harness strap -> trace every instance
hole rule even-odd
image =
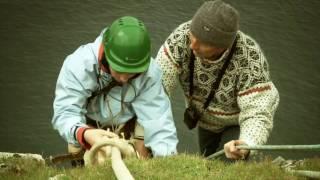
[[[213,82],[211,87],[211,91],[203,106],[203,109],[206,110],[210,103],[210,102],[214,97],[215,93],[219,86],[222,78],[232,58],[232,56],[234,53],[237,42],[237,40],[235,40],[229,53],[225,60],[225,61],[221,69],[215,82]],[[191,49],[191,53],[189,67],[190,71],[189,82],[189,95],[192,101],[193,90],[194,82],[194,68],[195,56]]]

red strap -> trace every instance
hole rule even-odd
[[[103,66],[102,61],[104,58],[103,59],[104,53],[104,45],[101,43],[99,50],[98,59],[99,64],[99,68],[101,68],[104,72],[108,72],[108,69],[107,69]]]
[[[90,149],[91,147],[91,145],[85,141],[84,135],[85,131],[89,129],[93,129],[94,128],[86,127],[80,127],[77,129],[76,136],[77,140],[82,147],[86,149]]]

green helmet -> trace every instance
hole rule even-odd
[[[118,72],[135,73],[145,72],[147,70],[150,63],[151,53],[151,45],[149,36],[145,26],[142,22],[135,18],[130,16],[126,16],[118,19],[114,21],[109,29],[104,33],[103,40],[105,56],[107,60],[112,69]]]

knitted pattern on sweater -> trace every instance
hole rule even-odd
[[[248,145],[261,144],[265,144],[273,126],[273,117],[279,101],[279,97],[278,92],[270,78],[267,61],[264,56],[258,44],[252,38],[238,30],[236,49],[233,55],[230,63],[222,79],[214,97],[198,123],[198,125],[206,129],[216,132],[222,131],[225,127],[233,125],[240,125],[240,139],[244,140]],[[189,63],[191,54],[189,33],[190,29],[190,21],[180,25],[168,38],[160,49],[157,56],[156,60],[163,70],[163,84],[170,97],[175,88],[178,80],[179,80],[185,96],[189,100],[189,75],[190,77]],[[203,105],[210,93],[211,85],[216,79],[227,55],[229,52],[228,50],[216,61],[212,61],[202,58],[196,57],[195,61],[194,78],[194,87],[192,102],[198,112],[203,112]],[[186,101],[188,106],[189,101]]]

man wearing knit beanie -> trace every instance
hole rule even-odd
[[[163,70],[163,86],[171,98],[178,80],[185,94],[187,108],[184,115],[184,121],[189,128],[198,127],[199,142],[201,154],[208,156],[223,148],[228,159],[244,159],[249,156],[249,151],[236,149],[236,146],[241,144],[254,145],[265,144],[273,128],[273,118],[279,102],[279,94],[270,77],[268,63],[259,45],[253,38],[239,30],[239,13],[234,7],[220,0],[204,2],[194,15],[192,19],[178,26],[170,35],[159,50],[156,60]]]
[[[198,10],[194,16],[192,20],[190,28],[191,32],[197,39],[203,43],[216,47],[223,48],[229,48],[234,41],[236,37],[237,32],[239,28],[239,15],[237,11],[229,5],[225,3],[220,0],[217,1],[209,1],[204,3]]]

